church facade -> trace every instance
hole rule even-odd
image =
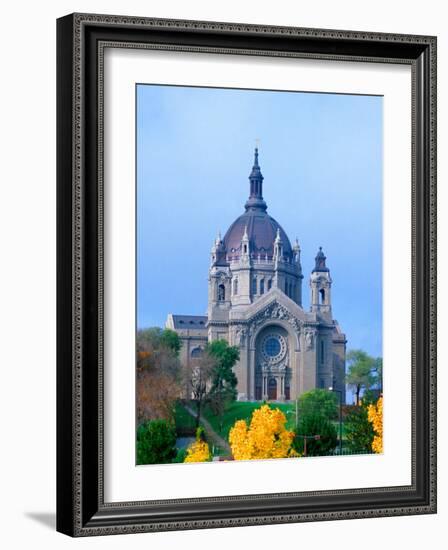
[[[304,392],[316,388],[331,388],[341,392],[345,403],[345,366],[346,338],[332,314],[331,286],[332,281],[324,253],[320,247],[315,259],[315,266],[310,276],[310,309],[306,312],[302,305],[302,283],[301,250],[297,239],[293,245],[279,223],[268,214],[262,191],[263,180],[256,147],[253,167],[249,177],[250,190],[244,213],[233,222],[223,238],[219,235],[212,247],[208,283],[208,310],[206,316],[168,314],[166,327],[176,331],[182,340],[181,361],[187,365],[201,354],[207,342],[222,338],[239,347],[240,359],[234,369],[238,380],[238,399],[254,401],[259,400],[286,401],[294,399]]]

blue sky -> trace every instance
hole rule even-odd
[[[259,138],[259,161],[264,178],[263,193],[270,214],[282,225],[291,240],[298,236],[302,251],[304,309],[309,309],[309,277],[318,247],[323,246],[333,281],[332,291],[333,313],[348,337],[348,349],[361,348],[375,356],[382,356],[382,117],[383,101],[381,97],[310,93],[137,85],[137,327],[164,326],[168,313],[187,314],[205,314],[207,305],[207,279],[211,246],[219,229],[223,235],[229,226],[243,211],[249,191],[248,176],[252,167],[255,139]]]

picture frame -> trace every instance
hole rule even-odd
[[[57,530],[71,536],[84,536],[344,519],[436,513],[436,37],[424,36],[284,27],[88,14],[72,14],[57,20],[57,331]],[[412,253],[411,288],[412,330],[411,374],[412,378],[412,481],[410,485],[311,491],[168,499],[152,499],[150,489],[146,500],[107,502],[104,497],[104,229],[104,52],[107,46],[135,50],[146,46],[168,51],[211,52],[220,55],[234,54],[282,58],[409,65],[412,73],[412,110],[409,114],[412,127],[411,183]]]

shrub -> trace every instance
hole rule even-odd
[[[184,462],[187,455],[187,450],[183,448],[184,449],[178,449],[176,456],[173,458],[172,462],[175,463],[182,463]]]
[[[335,392],[324,389],[313,389],[302,394],[298,400],[298,407],[299,417],[311,415],[319,415],[329,420],[335,420],[338,416],[338,406],[339,400]]]
[[[171,424],[164,420],[153,420],[146,422],[139,427],[137,431],[137,464],[159,464],[170,463],[176,455],[176,436],[174,428]]]
[[[194,442],[187,448],[185,457],[184,462],[203,462],[210,461],[212,457],[210,451],[209,446],[205,440],[205,432],[202,426],[198,426],[196,433],[196,441]]]
[[[372,450],[376,453],[383,453],[383,399],[384,398],[380,397],[376,404],[370,404],[367,409],[368,419],[372,426],[375,434],[373,439],[372,446]]]
[[[300,454],[304,454],[304,436],[320,436],[317,440],[311,439],[307,439],[306,444],[306,456],[325,456],[331,454],[337,445],[337,433],[335,428],[329,420],[320,414],[312,413],[301,416],[299,421],[294,442],[294,448]]]
[[[238,420],[231,429],[229,435],[229,442],[231,447],[234,460],[264,459],[293,457],[297,456],[294,450],[291,446],[295,434],[285,429],[286,417],[278,408],[272,409],[266,404],[253,412],[249,427],[245,420]]]
[[[352,452],[371,452],[373,439],[375,434],[371,423],[368,418],[367,406],[355,406],[347,415],[345,421],[345,430],[347,445]]]

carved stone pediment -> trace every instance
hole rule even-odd
[[[300,332],[301,326],[300,322],[287,308],[276,301],[272,302],[249,319],[249,327],[248,331],[249,335],[253,335],[258,328],[263,325],[272,320],[281,320],[289,323],[296,332]]]

